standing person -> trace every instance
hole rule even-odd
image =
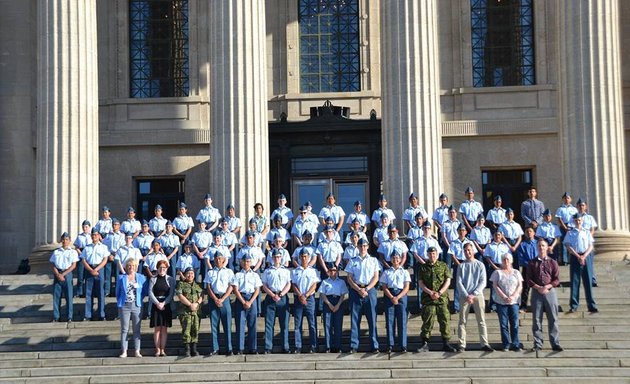
[[[463,248],[465,259],[459,266],[456,276],[456,286],[458,289],[458,294],[453,298],[460,303],[458,331],[459,344],[457,348],[458,353],[466,350],[466,327],[468,315],[471,307],[474,309],[475,317],[477,322],[481,348],[483,351],[492,352],[493,350],[488,341],[486,324],[485,319],[485,298],[483,292],[487,283],[485,268],[482,262],[475,258],[474,247],[472,243],[466,243]]]
[[[420,265],[427,263],[428,257],[427,252],[430,247],[434,247],[438,252],[438,257],[441,257],[441,247],[437,239],[432,234],[430,221],[425,221],[423,225],[423,235],[415,239],[411,247],[411,251],[414,258],[413,271],[414,269],[414,276],[417,282],[417,278]],[[416,297],[418,310],[422,308],[421,299],[421,291],[419,286],[416,282],[412,282],[414,287],[416,287],[417,293]]]
[[[411,193],[408,199],[410,204],[408,208],[404,212],[402,217],[406,227],[407,231],[416,226],[416,217],[419,213],[422,218],[420,225],[425,221],[429,219],[428,213],[426,211],[423,207],[419,205],[419,199],[415,193]]]
[[[175,293],[176,281],[172,276],[167,275],[168,263],[167,261],[162,260],[157,263],[157,275],[151,278],[148,293],[149,299],[152,304],[152,308],[150,320],[150,328],[154,328],[154,342],[156,351],[154,356],[159,357],[166,356],[165,350],[167,339],[168,328],[172,327],[172,311],[171,304]]]
[[[235,305],[235,318],[237,342],[238,347],[237,352],[238,355],[245,353],[245,327],[247,324],[247,353],[252,354],[258,354],[257,349],[257,344],[256,323],[259,311],[257,299],[259,295],[262,282],[258,274],[251,267],[252,261],[252,255],[246,253],[242,255],[241,264],[241,270],[235,274],[232,284],[236,298]]]
[[[387,330],[388,344],[387,352],[391,353],[396,346],[403,353],[407,351],[407,321],[408,317],[407,306],[407,296],[411,279],[409,273],[402,265],[402,257],[395,249],[390,256],[391,264],[391,268],[384,271],[380,278],[381,285],[385,299],[386,326]]]
[[[483,254],[486,266],[486,275],[491,276],[494,271],[500,269],[501,263],[501,256],[506,253],[510,253],[510,248],[503,240],[503,235],[500,231],[496,231],[493,235],[493,241],[485,247],[484,254]],[[497,309],[494,303],[494,293],[491,291],[487,308],[487,311],[493,311]]]
[[[537,191],[536,187],[532,185],[528,190],[528,199],[522,202],[521,207],[521,216],[526,226],[528,225],[537,230],[538,225],[542,223],[543,217],[543,212],[545,211],[545,207],[543,202],[537,199]]]
[[[299,209],[299,215],[295,221],[294,225],[292,226],[291,233],[295,246],[298,247],[302,246],[304,242],[303,237],[304,233],[307,232],[311,234],[317,234],[318,226],[317,222],[313,223],[312,221],[306,220],[306,215],[308,214],[308,210],[303,204]]]
[[[218,226],[218,222],[221,217],[221,215],[218,209],[212,206],[212,202],[213,202],[211,194],[207,193],[204,198],[204,207],[200,209],[196,217],[197,222],[205,221],[206,225],[206,230],[210,232],[214,230]]]
[[[224,219],[228,222],[228,228],[234,235],[237,239],[239,237],[242,226],[241,219],[235,215],[235,207],[231,202],[226,208]]]
[[[94,295],[98,295],[98,312],[99,310],[98,320],[104,320],[105,316],[105,302],[104,279],[104,270],[105,266],[108,261],[109,253],[108,247],[101,243],[101,236],[97,228],[92,228],[91,234],[92,244],[87,245],[83,250],[80,257],[85,269],[87,276],[86,281],[84,321],[90,321],[92,318],[92,313],[94,301]]]
[[[103,206],[101,211],[102,215],[101,218],[96,223],[94,227],[99,233],[101,235],[101,239],[104,240],[108,234],[112,232],[112,220],[110,217],[111,213],[108,206]]]
[[[166,230],[163,235],[159,238],[160,244],[168,260],[169,264],[169,275],[175,278],[176,274],[176,267],[178,258],[178,254],[180,245],[179,237],[173,233],[173,223],[169,220],[166,224]]]
[[[256,227],[255,229],[260,235],[264,237],[269,232],[270,226],[270,222],[268,217],[264,213],[264,206],[260,203],[256,203],[254,206],[255,215],[250,218],[249,223],[251,224],[253,220]]]
[[[476,225],[470,234],[470,240],[474,243],[476,250],[475,250],[477,259],[481,259],[486,247],[492,240],[492,235],[490,230],[484,225],[485,221],[483,214],[478,214]]]
[[[336,200],[332,192],[327,195],[326,200],[327,204],[320,210],[318,217],[322,226],[325,227],[326,225],[325,220],[329,217],[333,218],[333,223],[336,231],[341,232],[344,223],[345,213],[342,207],[335,204]]]
[[[163,260],[169,262],[162,250],[159,240],[154,239],[152,243],[152,248],[147,255],[145,260],[144,267],[145,277],[150,278],[157,275],[157,270],[158,262]]]
[[[72,323],[73,313],[73,271],[76,267],[78,260],[78,256],[74,249],[71,248],[71,241],[70,236],[66,231],[60,236],[61,247],[55,250],[52,254],[49,260],[52,265],[52,270],[54,278],[53,285],[53,322],[58,322],[60,317],[61,296],[65,295],[67,310],[67,321]]]
[[[200,268],[200,264],[199,260],[196,255],[192,253],[192,242],[188,239],[183,243],[184,252],[180,256],[176,266],[177,275],[180,281],[185,280],[184,271],[190,267],[194,270],[198,280],[202,278],[199,275]]]
[[[492,233],[496,232],[501,224],[503,224],[507,219],[505,210],[502,206],[502,198],[499,194],[494,197],[494,207],[488,211],[486,218],[490,227]]]
[[[293,214],[290,208],[286,206],[287,200],[286,196],[281,193],[278,197],[278,207],[271,213],[271,217],[279,215],[281,218],[281,224],[285,229],[290,230],[293,220]]]
[[[302,348],[302,325],[304,317],[306,317],[309,330],[309,353],[313,353],[317,351],[317,330],[315,300],[315,294],[317,285],[320,281],[318,273],[315,269],[309,267],[310,255],[307,250],[303,249],[300,253],[300,265],[293,270],[291,278],[293,293],[294,291],[294,314],[295,346],[294,353],[299,354]]]
[[[387,229],[388,233],[388,238],[382,242],[380,244],[377,250],[378,256],[384,270],[391,268],[391,256],[395,251],[400,256],[402,265],[404,266],[407,260],[408,246],[398,238],[398,230],[396,226],[392,224],[390,224]]]
[[[443,222],[448,219],[448,209],[449,211],[448,196],[442,192],[439,197],[439,205],[434,211],[432,216],[432,220],[437,228],[437,238],[441,240],[442,233],[441,235],[442,226]]]
[[[555,215],[561,232],[561,236],[562,251],[560,256],[558,260],[559,265],[563,265],[568,264],[568,254],[565,247],[563,246],[564,238],[572,225],[572,218],[574,214],[578,213],[577,208],[571,204],[572,199],[569,193],[565,192],[562,196],[563,203],[556,211]]]
[[[462,223],[458,229],[458,238],[450,242],[448,253],[452,261],[452,275],[457,276],[459,265],[465,261],[464,246],[472,242],[466,237],[466,228]],[[460,307],[459,292],[459,288],[457,284],[455,284],[454,289],[454,294],[453,307],[454,313],[459,312]]]
[[[165,233],[167,220],[162,215],[162,206],[158,204],[155,206],[154,211],[155,216],[149,222],[149,227],[153,235],[156,239],[160,239],[163,234]]]
[[[289,353],[289,329],[288,325],[289,319],[289,307],[287,295],[291,288],[291,272],[282,265],[282,258],[284,249],[274,248],[271,252],[272,265],[265,270],[261,280],[263,284],[262,289],[266,292],[265,303],[265,354],[271,353],[273,348],[274,325],[276,316],[277,315],[280,328],[280,333],[283,353]]]
[[[384,194],[381,194],[379,198],[378,205],[380,207],[373,211],[371,219],[374,224],[374,229],[378,228],[383,226],[382,221],[382,215],[385,214],[391,221],[393,224],[396,218],[396,217],[393,211],[387,207],[388,202]]]
[[[561,241],[561,232],[558,226],[552,222],[552,215],[550,209],[546,209],[543,212],[543,220],[538,226],[536,230],[536,236],[540,238],[545,238],[549,245],[549,252],[550,256],[559,263],[561,252],[558,251],[562,248]]]
[[[147,220],[142,220],[141,225],[141,231],[139,235],[134,238],[133,242],[133,246],[139,250],[142,256],[141,262],[139,263],[138,270],[141,273],[144,269],[144,264],[147,255],[151,249],[153,240],[155,239],[150,231]]]
[[[525,228],[525,239],[522,241],[517,250],[517,256],[521,267],[522,277],[524,281],[527,281],[527,266],[531,260],[535,259],[538,255],[537,244],[533,228],[529,226]],[[529,297],[529,287],[525,283],[521,292],[521,297],[520,308],[522,311],[526,311]]]
[[[342,245],[334,239],[335,230],[333,226],[329,226],[324,229],[325,239],[319,242],[316,251],[319,263],[319,269],[323,274],[327,275],[327,263],[334,263],[338,268],[342,260],[343,250],[344,252]]]
[[[429,257],[426,263],[421,265],[419,269],[418,284],[422,290],[421,301],[422,305],[421,316],[423,321],[421,335],[422,343],[418,349],[418,352],[424,352],[429,351],[428,343],[436,316],[438,321],[443,343],[443,350],[446,352],[455,352],[456,350],[449,344],[450,336],[449,318],[450,316],[448,309],[449,300],[447,291],[451,280],[451,272],[445,262],[438,261],[438,253],[436,247],[430,247],[427,251]]]
[[[192,239],[192,244],[194,253],[198,259],[200,264],[200,272],[202,276],[205,276],[206,271],[208,270],[207,265],[205,260],[207,252],[209,247],[212,242],[212,237],[211,233],[205,230],[205,221],[200,221],[198,224],[198,230],[193,234]]]
[[[139,250],[133,246],[133,232],[129,232],[125,234],[125,245],[121,246],[116,253],[114,262],[119,273],[125,273],[124,267],[125,263],[128,258],[132,258],[136,260],[138,264],[142,261],[142,256]]]
[[[359,199],[354,202],[354,211],[348,215],[346,223],[351,231],[354,220],[357,220],[360,224],[360,232],[366,233],[370,225],[369,220],[367,214],[362,211],[362,203]]]
[[[127,217],[121,224],[121,229],[120,227],[121,232],[126,233],[132,232],[134,240],[138,236],[141,230],[141,223],[135,219],[136,213],[134,208],[130,206],[127,210]]]
[[[197,350],[198,337],[200,325],[200,317],[199,310],[203,301],[203,291],[201,287],[195,280],[195,274],[194,269],[189,268],[184,271],[185,280],[178,282],[175,291],[179,299],[178,317],[182,328],[182,341],[184,345],[184,351],[185,357],[198,356],[199,352]],[[162,356],[165,356],[162,349]]]
[[[510,208],[506,209],[507,215],[507,220],[502,224],[500,226],[498,231],[503,234],[503,241],[507,244],[510,249],[510,253],[513,254],[515,253],[522,240],[522,237],[524,233],[520,224],[514,221],[514,211]],[[518,269],[518,260],[515,260],[514,268]]]
[[[194,227],[194,223],[192,217],[187,215],[187,206],[184,202],[180,202],[179,207],[179,214],[173,221],[173,233],[178,236],[180,245],[180,251],[183,251],[183,246],[186,241],[190,239],[191,234]]]
[[[583,217],[579,213],[574,215],[574,225],[570,232],[565,237],[564,243],[570,256],[570,278],[571,284],[570,313],[576,312],[579,305],[579,296],[580,282],[582,282],[587,303],[588,311],[592,313],[597,313],[598,309],[593,296],[592,283],[593,270],[592,269],[592,263],[588,259],[592,258],[593,244],[594,241],[590,231],[583,227]]]
[[[232,339],[231,334],[232,314],[230,297],[233,290],[231,283],[234,277],[234,272],[230,269],[226,267],[226,257],[221,250],[215,254],[215,264],[214,268],[208,271],[204,281],[208,295],[208,300],[210,317],[212,340],[212,349],[210,353],[211,356],[219,353],[219,321],[222,325],[226,344],[226,356],[232,356]]]
[[[467,229],[468,232],[472,231],[472,229],[475,224],[477,218],[480,213],[483,213],[483,207],[478,201],[474,200],[474,190],[469,186],[465,191],[466,200],[464,200],[460,206],[459,211],[461,214],[462,220]]]
[[[130,323],[132,327],[135,351],[134,356],[139,358],[143,356],[140,354],[141,346],[141,313],[143,298],[142,294],[146,279],[141,273],[137,273],[138,264],[136,259],[132,258],[125,259],[124,268],[125,273],[119,274],[116,286],[116,295],[118,311],[118,316],[120,320],[121,330],[121,351],[120,358],[126,358],[128,346],[128,334]]]
[[[358,240],[359,254],[346,268],[348,275],[347,283],[351,287],[349,297],[351,312],[351,332],[350,353],[356,353],[359,346],[359,340],[361,317],[365,315],[368,323],[369,333],[371,344],[371,353],[379,353],[379,348],[378,337],[376,325],[376,316],[377,294],[375,287],[378,283],[380,268],[378,260],[368,254],[368,242],[363,239]]]
[[[332,262],[328,266],[328,278],[322,281],[319,290],[320,300],[323,304],[323,309],[322,313],[325,337],[326,352],[340,353],[341,349],[341,339],[342,335],[344,311],[341,307],[348,294],[348,290],[345,282],[338,277],[338,269]]]
[[[462,224],[457,218],[457,210],[451,205],[448,209],[448,219],[442,223],[441,232],[442,236],[440,240],[441,240],[441,244],[442,252],[440,252],[442,255],[442,259],[450,268],[452,263],[452,259],[448,254],[448,250],[452,241],[458,238],[458,229]]]
[[[104,286],[105,294],[115,298],[115,286],[112,285],[112,277],[116,282],[119,271],[115,264],[115,257],[120,247],[122,247],[125,243],[125,234],[120,231],[121,224],[117,218],[111,218],[112,226],[112,232],[107,235],[103,242],[107,247],[110,253],[108,257],[108,261],[105,266],[104,279]]]
[[[306,230],[302,233],[303,244],[296,248],[291,256],[291,265],[296,269],[300,264],[300,254],[304,248],[308,253],[310,257],[309,266],[314,267],[318,259],[316,252],[316,247],[312,245],[313,236],[310,231]]]
[[[520,295],[522,287],[523,279],[519,271],[512,268],[512,256],[508,253],[501,256],[502,264],[502,268],[493,272],[490,278],[492,282],[495,293],[495,298],[497,306],[497,310],[500,326],[502,343],[504,351],[510,350],[520,352],[521,350],[521,343],[519,337],[519,311]]]
[[[582,198],[579,198],[577,204],[578,215],[582,217],[582,227],[586,230],[590,232],[591,236],[594,236],[595,230],[599,227],[594,217],[588,213],[588,210],[586,200]],[[594,248],[590,255],[587,259],[592,276],[592,287],[597,287],[597,281],[596,274],[594,268],[593,262],[595,255]]]
[[[530,261],[527,267],[527,284],[532,290],[531,301],[533,322],[532,323],[532,331],[534,339],[534,345],[531,351],[538,351],[542,349],[543,342],[542,327],[542,323],[543,313],[547,318],[550,342],[554,351],[564,351],[559,342],[558,309],[557,295],[555,289],[560,284],[559,273],[559,268],[557,262],[548,256],[548,245],[547,241],[543,239],[539,239],[537,244],[538,246],[538,257]]]
[[[91,222],[85,219],[82,223],[82,232],[78,234],[74,241],[74,245],[77,256],[80,256],[84,248],[88,245],[92,243],[90,231],[91,231]],[[77,283],[75,292],[77,296],[81,297],[85,297],[85,268],[80,260],[77,266]]]

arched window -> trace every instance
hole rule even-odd
[[[188,0],[129,0],[129,38],[130,60],[130,97],[135,98],[160,97],[176,97],[189,96],[189,59],[188,22]]]
[[[300,88],[302,93],[335,92],[351,92],[360,90],[359,30],[359,11],[358,0],[299,0],[300,62]]]
[[[471,0],[473,87],[487,87],[535,84],[534,26],[533,13],[533,0]]]

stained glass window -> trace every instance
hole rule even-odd
[[[188,0],[129,0],[130,75],[130,95],[134,98],[161,97],[174,97],[189,96],[189,64],[188,53],[189,49],[188,32]]]
[[[348,92],[360,90],[359,14],[358,0],[299,0],[300,62],[300,87],[302,93],[333,92]]]
[[[471,0],[472,49],[473,87],[487,87],[535,84],[534,26],[533,5],[533,0]]]

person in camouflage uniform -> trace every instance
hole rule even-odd
[[[200,306],[203,301],[202,290],[201,286],[195,282],[195,272],[192,267],[188,267],[184,272],[185,281],[178,281],[175,293],[179,299],[179,304],[178,315],[182,328],[182,340],[184,345],[185,357],[198,356],[197,346],[200,323],[200,317],[199,312]]]
[[[429,247],[427,251],[428,261],[424,264],[420,265],[418,276],[418,284],[422,292],[421,297],[422,308],[421,315],[423,322],[421,333],[422,344],[417,352],[424,352],[429,350],[428,344],[435,319],[437,318],[440,327],[440,331],[443,341],[443,350],[447,352],[455,352],[455,350],[448,342],[450,338],[450,331],[449,322],[450,314],[448,308],[449,299],[447,292],[451,279],[451,273],[446,263],[438,260],[438,253],[436,247]]]

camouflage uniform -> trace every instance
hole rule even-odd
[[[182,328],[182,340],[185,345],[191,343],[196,344],[198,341],[198,337],[200,322],[199,310],[202,306],[199,306],[197,311],[193,311],[188,307],[179,302],[178,315]],[[182,295],[188,299],[188,301],[192,303],[198,301],[202,294],[202,288],[198,283],[194,282],[192,284],[184,281],[178,281],[176,289],[176,295]]]
[[[423,291],[421,295],[421,302],[423,306],[421,313],[423,324],[421,330],[421,337],[423,341],[429,341],[436,316],[440,327],[440,332],[444,341],[448,341],[450,338],[449,320],[450,316],[448,309],[449,300],[447,290],[436,300],[432,300],[430,296]],[[446,279],[451,278],[451,273],[446,263],[437,260],[432,266],[428,263],[421,265],[419,269],[418,280],[423,282],[424,286],[433,291],[439,291]]]

